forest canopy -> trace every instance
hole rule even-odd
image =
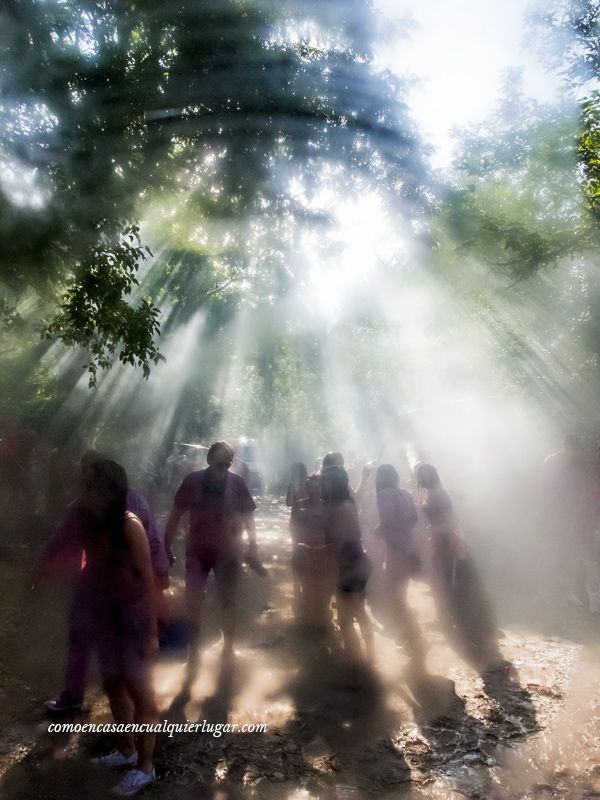
[[[533,34],[550,68],[563,77],[563,91],[556,103],[541,103],[525,94],[518,68],[505,75],[493,114],[483,122],[457,130],[454,162],[442,171],[431,168],[430,148],[415,124],[408,102],[410,82],[378,67],[373,57],[374,15],[369,3],[307,2],[83,2],[8,0],[0,11],[3,58],[0,196],[1,318],[8,346],[0,370],[5,393],[4,414],[16,404],[41,418],[63,407],[87,371],[87,424],[97,426],[116,364],[137,366],[145,379],[175,353],[190,352],[178,379],[171,431],[206,432],[227,416],[238,427],[324,418],[327,361],[349,358],[342,340],[377,347],[399,319],[406,298],[432,284],[448,293],[455,316],[446,326],[423,315],[419,322],[432,345],[458,330],[455,314],[473,318],[494,350],[500,383],[508,391],[531,392],[547,399],[548,384],[560,383],[573,406],[573,372],[585,370],[586,398],[598,383],[597,277],[595,268],[600,208],[600,97],[598,93],[598,3],[575,1],[533,17]],[[359,360],[369,380],[348,369],[344,379],[356,388],[356,406],[388,407],[391,388],[385,366]],[[421,360],[407,338],[397,356],[404,379],[392,392],[413,405],[422,393]],[[545,377],[530,366],[541,351],[527,330],[526,307],[533,312],[544,341],[559,343],[543,358]],[[133,396],[153,394],[132,373],[124,407],[112,410],[113,420],[126,413]],[[226,362],[229,388],[238,381],[248,387],[236,400],[220,391]]]

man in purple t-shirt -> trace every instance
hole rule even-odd
[[[222,625],[225,653],[232,653],[235,628],[235,601],[243,553],[242,534],[246,529],[250,556],[256,558],[256,531],[253,513],[256,506],[243,479],[230,471],[234,456],[233,448],[226,442],[215,442],[209,449],[207,455],[208,468],[187,474],[177,491],[165,533],[165,545],[168,556],[173,560],[171,548],[182,516],[189,513],[189,525],[186,543],[186,602],[190,641],[189,676],[197,664],[200,629],[200,617],[207,579],[211,570],[214,574],[218,596],[222,611]]]

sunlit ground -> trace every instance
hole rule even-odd
[[[426,586],[417,583],[411,590],[411,603],[416,607],[429,644],[428,668],[435,677],[424,690],[405,673],[406,657],[390,638],[378,633],[376,672],[365,671],[358,683],[349,675],[338,656],[309,636],[302,636],[292,620],[293,587],[289,567],[288,512],[279,501],[261,500],[258,521],[260,543],[269,571],[268,579],[249,574],[244,578],[240,607],[240,631],[236,659],[230,664],[222,660],[215,601],[210,592],[205,609],[205,642],[200,669],[188,699],[179,697],[185,670],[181,663],[160,663],[154,672],[161,718],[172,722],[197,721],[268,724],[268,734],[178,734],[158,737],[157,764],[163,779],[145,794],[149,797],[266,798],[309,800],[371,797],[460,798],[582,798],[598,788],[596,756],[600,732],[600,684],[596,653],[574,643],[514,626],[503,626],[502,653],[518,669],[518,685],[494,692],[450,649],[434,623],[434,609]],[[7,679],[6,724],[0,737],[1,795],[13,798],[30,797],[33,790],[42,798],[66,798],[76,780],[87,798],[102,797],[115,778],[91,770],[88,757],[111,746],[106,735],[74,735],[70,740],[46,735],[38,704],[60,686],[63,641],[57,630],[64,624],[56,609],[39,609],[28,634],[22,634]],[[54,620],[54,639],[45,661],[41,641],[35,641],[44,615]],[[91,690],[89,721],[109,720],[106,702]],[[173,591],[177,596],[182,584],[176,578]]]
[[[314,458],[326,448],[354,451],[363,459],[394,462],[405,481],[424,448],[477,536],[471,543],[504,591],[527,582],[527,564],[540,539],[532,532],[535,482],[541,461],[569,429],[595,425],[598,393],[595,359],[579,334],[595,289],[584,256],[517,286],[460,252],[428,203],[440,198],[413,197],[412,180],[427,196],[429,176],[419,176],[419,147],[400,157],[397,139],[389,152],[378,133],[347,136],[346,125],[314,123],[309,133],[292,117],[260,162],[269,178],[243,212],[231,183],[235,145],[227,135],[192,145],[175,131],[173,152],[189,150],[173,189],[148,191],[136,212],[142,220],[142,238],[156,254],[142,269],[133,304],[146,295],[161,309],[163,355],[147,383],[116,361],[90,393],[82,355],[51,344],[40,365],[67,387],[56,427],[79,431],[125,462],[134,482],[147,477],[175,441],[232,435],[254,437],[279,459],[271,477],[284,481],[292,445],[304,444]],[[410,590],[430,646],[428,666],[435,679],[423,685],[406,674],[406,656],[384,632],[378,633],[376,670],[350,677],[336,645],[305,636],[294,623],[286,509],[264,500],[260,510],[260,540],[270,577],[246,576],[241,591],[239,645],[234,663],[222,662],[215,597],[206,600],[203,657],[189,696],[181,696],[184,665],[161,662],[155,669],[161,715],[173,721],[211,719],[236,723],[267,723],[269,734],[162,737],[156,756],[162,779],[146,796],[287,798],[294,800],[387,796],[500,798],[583,797],[600,790],[591,754],[597,749],[596,653],[569,641],[503,623],[502,651],[518,670],[519,685],[494,693],[448,646],[434,622],[432,599],[423,583]],[[43,735],[40,703],[60,688],[66,612],[60,586],[33,599],[24,589],[28,552],[7,562],[5,623],[0,632],[5,655],[5,730],[0,736],[3,790],[8,797],[71,798],[75,784],[86,797],[104,796],[110,778],[89,771],[86,759],[107,745],[102,737],[54,741]],[[475,120],[497,101],[494,83],[510,50],[512,63],[525,3],[512,0],[502,9],[425,2],[416,17],[425,27],[408,43],[402,17],[413,5],[380,1],[373,62],[401,75],[410,67],[426,79],[411,92],[412,111],[437,146],[436,163],[448,166],[452,125]],[[282,25],[271,42],[343,53],[350,28],[358,30],[367,8],[356,5],[356,26],[317,20]],[[10,159],[0,171],[0,185],[15,208],[43,209],[52,200],[38,171]],[[15,106],[27,142],[27,126],[49,133],[64,124],[42,103]],[[92,59],[101,51],[90,18],[83,14],[78,35],[63,42]],[[353,84],[352,75],[327,69],[327,85],[343,97]],[[107,719],[106,702],[92,692],[90,719]],[[354,88],[376,107],[390,98],[371,95],[369,83]],[[234,69],[218,88],[238,92]],[[289,147],[288,136],[308,143],[297,157]],[[526,57],[526,90],[538,65]],[[173,581],[174,599],[182,590],[181,566]],[[300,93],[311,88],[310,70],[298,83]],[[391,104],[405,127],[400,95]],[[448,48],[450,26],[462,37]],[[527,617],[513,607],[510,621]]]

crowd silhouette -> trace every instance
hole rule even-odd
[[[186,654],[185,680],[171,710],[183,709],[201,667],[203,614],[207,579],[213,573],[219,606],[223,645],[221,677],[231,687],[237,630],[239,584],[243,563],[264,576],[254,517],[256,505],[233,449],[227,442],[217,441],[206,450],[206,467],[188,469],[176,454],[168,460],[169,483],[175,493],[163,534],[143,493],[129,485],[124,467],[96,451],[87,451],[60,497],[72,496],[61,516],[54,501],[49,515],[58,522],[33,571],[33,587],[57,570],[72,576],[65,683],[58,697],[45,703],[45,712],[59,718],[85,711],[84,698],[90,661],[95,653],[115,723],[138,723],[138,732],[119,735],[114,750],[95,759],[97,764],[130,767],[113,791],[117,796],[130,796],[156,780],[153,762],[155,735],[148,726],[158,718],[151,670],[158,648]],[[405,688],[418,713],[426,715],[428,706],[445,710],[459,702],[448,680],[428,672],[428,644],[416,609],[411,606],[411,583],[425,582],[435,604],[436,626],[459,656],[482,676],[485,685],[501,700],[508,684],[518,687],[513,667],[501,654],[496,616],[462,532],[456,510],[435,466],[423,459],[416,462],[404,488],[393,464],[368,462],[345,469],[343,454],[330,451],[310,474],[303,463],[292,464],[286,498],[290,512],[291,556],[296,624],[307,645],[301,658],[305,670],[334,648],[345,667],[337,679],[357,692],[373,693],[372,676],[377,673],[376,631],[392,639],[404,661]],[[583,558],[594,549],[589,477],[577,456],[577,441],[567,438],[564,449],[544,461],[540,482],[543,519],[552,541],[568,533],[571,541],[557,544],[552,557],[564,559],[563,590],[578,603],[593,595],[593,563],[584,570]],[[187,520],[185,540],[185,586],[180,613],[175,613],[165,597],[181,522]],[[24,465],[9,481],[24,508],[32,490],[26,467],[31,448],[24,435],[13,445]]]

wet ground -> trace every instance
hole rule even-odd
[[[411,587],[411,599],[430,645],[427,678],[407,672],[407,656],[383,632],[376,634],[377,663],[375,668],[349,669],[334,638],[309,636],[293,622],[293,587],[289,567],[288,512],[278,500],[263,499],[258,514],[259,540],[269,574],[265,579],[251,572],[243,579],[239,646],[234,660],[222,660],[215,599],[210,592],[205,610],[205,643],[200,670],[189,697],[180,695],[184,668],[181,663],[160,661],[155,670],[161,720],[267,724],[268,733],[184,734],[158,737],[156,760],[161,779],[142,794],[146,798],[211,799],[357,800],[362,797],[496,800],[600,797],[600,653],[594,643],[583,644],[502,620],[501,650],[517,671],[482,678],[452,651],[435,623],[432,600],[424,584]],[[65,646],[65,588],[58,582],[31,594],[26,579],[33,560],[33,543],[14,542],[3,549],[0,565],[3,593],[0,623],[0,798],[55,800],[104,797],[119,777],[90,767],[88,758],[109,748],[108,734],[50,735],[39,706],[60,688]],[[111,721],[102,693],[91,686],[88,698],[90,711],[75,721]],[[181,592],[181,578],[174,577],[173,597]]]

